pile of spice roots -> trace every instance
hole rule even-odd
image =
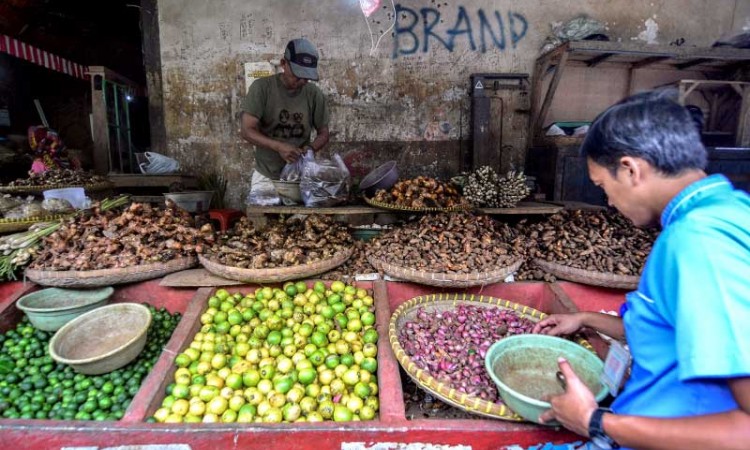
[[[371,257],[397,266],[410,268],[426,272],[445,273],[480,273],[494,271],[510,265],[519,259],[519,252],[524,250],[524,242],[520,240],[514,230],[505,224],[496,224],[489,216],[466,213],[444,214],[426,215],[417,221],[405,225],[373,239],[369,253]]]
[[[377,273],[377,270],[373,268],[367,258],[369,250],[369,242],[361,240],[354,240],[353,247],[353,252],[350,258],[342,265],[332,270],[321,275],[321,279],[326,280],[338,280],[346,277],[355,278],[357,275]]]
[[[400,344],[406,353],[415,364],[438,380],[461,392],[492,402],[498,401],[499,397],[496,387],[486,371],[484,362],[487,351],[492,344],[507,336],[531,333],[535,324],[512,310],[491,306],[479,306],[468,304],[459,304],[452,310],[429,312],[423,308],[418,309],[413,320],[405,322],[399,331],[398,339]]]
[[[537,258],[571,267],[595,272],[634,276],[640,275],[658,233],[657,229],[644,229],[636,227],[626,218],[617,212],[605,211],[589,211],[576,210],[562,212],[551,216],[545,221],[533,223],[523,220],[517,224],[516,230],[526,237],[528,262]],[[517,279],[543,279],[554,281],[551,277],[530,263],[525,269],[519,272]]]
[[[219,236],[214,245],[205,249],[204,256],[217,263],[228,266],[253,269],[288,267],[312,263],[329,259],[341,252],[351,248],[353,239],[346,226],[339,224],[329,217],[314,214],[301,219],[295,217],[285,220],[276,221],[263,228],[257,228],[246,218],[241,218],[230,233]]]
[[[29,178],[18,179],[9,183],[8,186],[16,187],[25,186],[71,185],[88,185],[110,181],[106,177],[94,174],[94,173],[81,170],[63,169],[54,169],[39,173],[29,172]]]
[[[189,214],[168,200],[166,208],[157,208],[141,203],[132,203],[123,210],[111,210],[103,211],[96,204],[88,214],[67,219],[59,229],[44,239],[43,248],[29,267],[36,269],[63,271],[71,270],[82,271],[117,268],[128,268],[144,264],[165,262],[181,257],[194,256],[205,244],[213,241],[213,231],[209,225],[200,230],[193,227],[193,221]]]
[[[409,208],[442,208],[469,207],[468,203],[453,183],[447,183],[428,177],[420,176],[413,179],[399,181],[389,190],[378,190],[374,198],[377,202]]]

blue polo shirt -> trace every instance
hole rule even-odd
[[[661,215],[662,232],[656,241],[649,256],[637,290],[627,295],[622,315],[627,339],[633,358],[631,377],[611,407],[617,413],[655,417],[680,417],[719,413],[738,408],[726,381],[731,377],[750,377],[750,196],[734,188],[723,175],[712,175],[688,186],[669,203]]]

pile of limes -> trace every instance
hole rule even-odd
[[[180,313],[170,314],[165,308],[157,309],[147,304],[154,320],[148,330],[147,343],[138,358],[126,366],[110,373],[96,376],[77,374],[71,367],[55,362],[49,355],[48,344],[53,334],[35,329],[25,316],[18,325],[0,336],[0,414],[3,418],[77,420],[120,420],[140,386],[141,382],[155,363],[180,319]]]
[[[308,286],[305,282],[287,283],[281,288],[263,287],[245,295],[220,289],[208,300],[208,306],[200,319],[203,325],[186,350],[175,357],[176,371],[161,406],[149,420],[169,423],[192,422],[261,422],[265,423],[332,420],[336,421],[369,420],[375,418],[379,407],[377,377],[377,342],[373,298],[367,290],[335,280],[328,289],[321,281]]]

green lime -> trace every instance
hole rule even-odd
[[[338,422],[347,421],[351,421],[353,418],[353,413],[346,407],[342,405],[335,405],[333,412],[333,420]]]

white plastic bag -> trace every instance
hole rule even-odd
[[[179,163],[174,159],[158,153],[152,152],[145,152],[144,156],[146,157],[147,162],[139,164],[141,172],[145,174],[169,174],[178,171],[180,167]]]
[[[303,167],[300,188],[302,198],[306,207],[328,207],[344,203],[348,200],[349,190],[350,174],[348,169],[339,155],[335,154],[332,160],[315,160],[306,155]]]
[[[280,181],[300,181],[302,176],[302,172],[306,161],[314,161],[314,153],[309,149],[306,154],[299,158],[296,162],[292,163],[287,163],[283,169],[280,175]]]

